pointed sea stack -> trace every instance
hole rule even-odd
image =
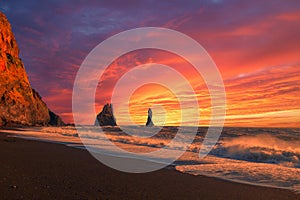
[[[0,12],[0,126],[28,126],[57,124],[61,125],[64,124],[58,116],[51,119],[50,111],[40,95],[33,89],[31,87],[22,61],[19,57],[19,49],[13,33],[11,29],[11,26],[4,14]],[[60,120],[58,124],[58,120]]]
[[[150,127],[154,126],[154,123],[152,121],[152,111],[150,107],[148,110],[148,116],[146,124],[146,126]]]
[[[117,126],[116,120],[113,113],[113,109],[112,104],[105,104],[101,112],[97,115],[94,126]]]

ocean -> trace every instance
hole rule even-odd
[[[96,127],[76,127],[80,131],[80,135],[72,125],[67,127],[46,127],[24,128],[9,130],[15,137],[61,143],[76,148],[85,148],[89,146],[98,151],[108,155],[116,156],[120,156],[117,151],[109,146],[103,141],[108,139],[117,146],[127,151],[137,154],[152,152],[162,148],[166,148],[172,152],[185,150],[185,153],[170,165],[178,171],[194,175],[202,175],[220,178],[226,180],[256,185],[271,187],[282,188],[300,192],[300,128],[233,128],[225,127],[217,143],[206,157],[199,159],[198,155],[202,142],[208,128],[199,127],[191,145],[185,146],[180,142],[168,147],[168,144],[174,139],[179,127],[163,127],[158,134],[148,138],[133,137],[123,132],[117,127],[105,127],[105,134],[98,131]],[[141,159],[147,159],[154,162],[160,159],[152,157],[141,157]],[[168,162],[168,155],[161,156],[161,162]],[[133,133],[136,129],[133,127],[129,127]],[[86,146],[81,145],[82,140]],[[139,135],[136,131],[134,134]]]

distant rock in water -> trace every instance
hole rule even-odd
[[[154,126],[154,124],[152,120],[152,111],[150,107],[148,110],[148,116],[146,124],[146,126],[150,127]]]
[[[112,104],[105,104],[101,112],[97,115],[95,122],[95,126],[117,126],[115,117],[114,116],[113,111]]]
[[[27,125],[31,126],[36,125],[49,125],[51,120],[54,123],[51,119],[50,112],[46,104],[42,100],[41,96],[36,91],[31,88],[24,66],[19,56],[19,49],[16,41],[11,29],[11,26],[4,14],[0,12],[0,126],[6,126]],[[61,124],[60,117],[56,118],[56,123]]]

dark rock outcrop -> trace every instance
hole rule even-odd
[[[0,126],[29,125],[48,125],[50,121],[50,114],[46,104],[42,100],[41,96],[34,90],[30,86],[24,66],[19,56],[19,49],[9,23],[4,14],[0,12]]]
[[[64,126],[66,125],[61,118],[61,117],[56,114],[50,110],[49,111],[50,118],[49,125],[56,126]]]
[[[152,111],[150,107],[148,110],[148,115],[147,119],[146,126],[150,127],[154,126],[154,124],[152,120]]]
[[[117,126],[116,120],[114,116],[113,111],[112,104],[105,104],[101,112],[97,115],[95,122],[95,126]]]

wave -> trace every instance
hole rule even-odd
[[[260,129],[254,128],[250,129],[242,128],[225,128],[225,129],[218,144],[214,147],[210,155],[226,158],[249,161],[250,162],[271,163],[291,167],[300,168],[300,140],[299,136],[295,130],[287,129]],[[179,127],[163,127],[159,134],[152,137],[146,138],[131,137],[118,128],[106,127],[106,136],[113,142],[117,142],[125,144],[129,144],[154,148],[161,148],[168,144],[173,139]],[[43,132],[56,133],[66,136],[73,136],[78,137],[77,130],[73,127],[65,127],[61,128],[48,127],[43,128]],[[84,138],[100,140],[104,139],[103,134],[99,134],[97,127],[81,127],[82,131],[86,133],[79,136]],[[200,129],[194,141],[190,146],[188,151],[198,153],[201,146],[206,129]],[[175,150],[182,149],[182,143],[175,143],[171,148]],[[130,132],[134,132],[133,136],[138,134],[135,127],[126,127],[130,128]],[[187,138],[180,138],[183,141]]]
[[[224,138],[214,149],[210,154],[222,157],[243,160],[253,162],[271,163],[278,164],[290,167],[300,168],[300,140],[284,140],[270,134],[259,134],[252,136],[241,136],[233,138]]]

